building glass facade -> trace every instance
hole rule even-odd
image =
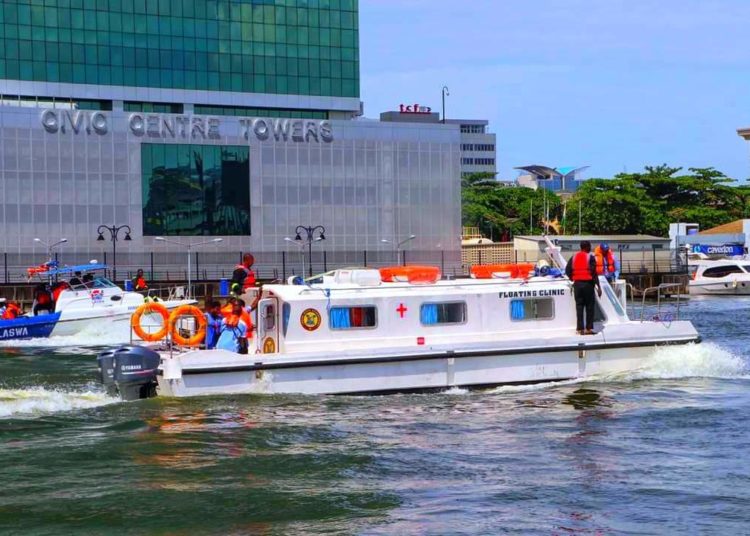
[[[238,1],[218,0],[47,0],[43,2],[24,0],[5,0],[0,11],[0,78],[26,81],[258,93],[351,97],[359,96],[358,0],[250,0]]]

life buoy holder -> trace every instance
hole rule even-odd
[[[182,305],[173,310],[169,316],[168,327],[173,341],[179,345],[184,346],[197,346],[204,341],[206,333],[207,323],[203,312],[197,307],[193,305]],[[176,324],[178,319],[183,316],[192,316],[196,321],[198,328],[195,334],[190,337],[182,337]]]
[[[162,340],[167,334],[169,330],[169,312],[165,306],[159,303],[149,302],[138,307],[131,318],[131,328],[136,335],[141,339],[148,342],[154,342]],[[141,325],[141,317],[145,314],[149,314],[154,312],[163,318],[162,327],[157,331],[153,333],[146,332]]]

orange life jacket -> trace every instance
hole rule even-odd
[[[572,281],[592,281],[593,279],[590,269],[589,260],[590,262],[590,254],[584,251],[580,251],[572,258]]]
[[[139,277],[136,279],[135,286],[135,290],[143,290],[148,289],[148,285],[143,277]]]
[[[245,273],[245,277],[243,281],[242,288],[243,292],[250,288],[255,286],[256,282],[256,277],[253,270],[240,264],[235,267],[235,270],[242,269]]]
[[[598,275],[605,275],[604,266],[606,256],[607,270],[610,274],[615,272],[615,260],[611,250],[608,249],[606,253],[602,251],[600,247],[595,248],[596,266],[596,270]]]
[[[50,303],[51,301],[51,297],[49,293],[45,290],[40,290],[36,292],[36,301],[38,305],[45,305]]]
[[[238,316],[233,314],[231,304],[228,304],[221,308],[221,313],[225,318],[230,325],[235,326],[237,325],[237,320],[241,320],[245,323],[248,330],[248,337],[250,337],[250,332],[252,328],[253,324],[250,316],[248,312],[243,308],[242,313]]]
[[[9,320],[14,319],[20,316],[21,310],[19,306],[14,303],[9,303],[6,307],[5,311],[3,312],[2,319],[5,320]]]
[[[61,293],[65,290],[69,289],[70,287],[67,283],[63,282],[62,281],[53,291],[53,299],[54,301],[58,301],[58,299]]]

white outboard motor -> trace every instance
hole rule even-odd
[[[156,396],[157,373],[160,362],[160,357],[158,353],[145,347],[135,346],[123,346],[118,348],[104,351],[97,356],[100,379],[101,383],[107,388],[108,393],[114,396],[118,395],[124,400],[134,400]]]

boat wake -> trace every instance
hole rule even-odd
[[[646,379],[673,379],[697,377],[730,379],[750,377],[750,369],[746,360],[714,343],[704,343],[674,346],[664,346],[656,349],[644,368],[626,373],[618,378],[635,380]]]
[[[51,348],[70,347],[92,347],[111,346],[128,343],[130,339],[128,323],[97,323],[93,322],[76,335],[55,336],[44,338],[37,338],[18,340],[6,340],[0,341],[0,348],[24,348],[47,347]]]
[[[102,406],[118,402],[120,400],[108,396],[104,393],[91,391],[70,391],[50,390],[40,387],[23,389],[0,389],[0,419],[21,416],[39,416],[80,409],[84,409]]]

